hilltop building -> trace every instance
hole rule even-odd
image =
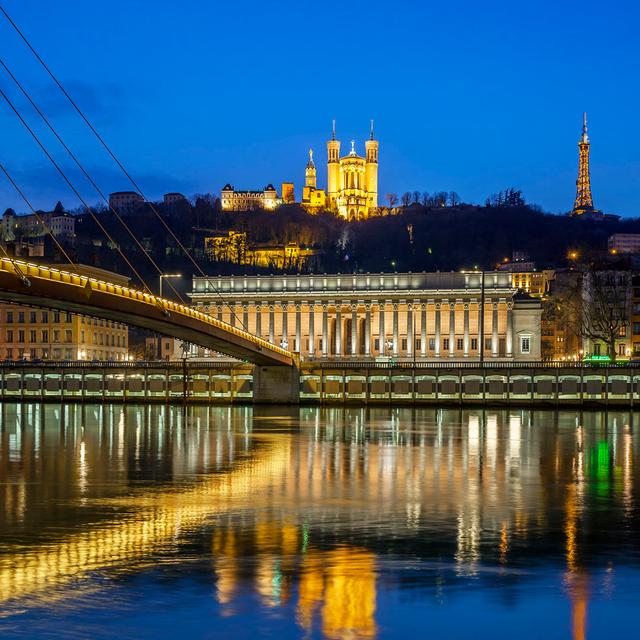
[[[36,214],[17,215],[12,209],[7,209],[3,214],[0,226],[3,241],[10,242],[20,239],[42,238],[50,233],[59,238],[73,238],[75,234],[75,220],[74,216],[62,210],[56,210],[49,212],[40,211]]]
[[[313,150],[309,149],[309,159],[305,171],[305,185],[303,189],[302,205],[310,212],[316,212],[326,206],[326,191],[317,188],[317,173],[313,158]]]
[[[345,156],[340,157],[340,141],[336,139],[335,121],[334,120],[331,140],[327,141],[328,159],[327,205],[340,216],[348,220],[357,220],[364,219],[375,213],[378,207],[378,153],[379,143],[374,138],[373,121],[371,121],[370,139],[365,142],[365,157],[358,156],[355,149],[355,141],[351,140],[351,152]]]
[[[144,203],[144,198],[138,193],[134,191],[122,191],[109,194],[109,207],[122,215],[129,215],[135,212],[140,205]]]
[[[291,204],[295,203],[295,192],[294,183],[288,182],[283,182],[281,186],[281,199],[283,204]]]
[[[180,204],[188,204],[188,200],[182,193],[176,192],[169,193],[165,193],[163,197],[163,201],[164,205],[168,206],[172,206]]]
[[[255,209],[262,209],[270,211],[274,211],[278,203],[277,193],[275,188],[272,184],[268,184],[262,191],[238,191],[230,184],[226,184],[221,192],[221,206],[223,211],[247,211]]]

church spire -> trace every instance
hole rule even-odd
[[[372,118],[370,121],[370,140],[374,140],[374,121]]]
[[[332,140],[336,140],[336,121],[334,118],[332,121]]]
[[[311,147],[309,150],[309,159],[307,164],[307,168],[310,169],[315,169],[315,165],[313,159],[313,151]]]

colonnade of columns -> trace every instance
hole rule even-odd
[[[221,305],[217,308],[217,317],[239,326],[238,318],[242,318],[243,328],[274,343],[298,352],[308,358],[335,358],[348,357],[369,358],[381,356],[410,359],[419,358],[455,358],[478,357],[482,341],[480,315],[482,306],[478,299],[437,300],[331,301],[237,302],[232,310]],[[484,337],[485,357],[512,357],[514,348],[513,327],[513,305],[511,300],[496,298],[484,300]]]

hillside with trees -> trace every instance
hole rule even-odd
[[[491,268],[515,251],[524,252],[541,268],[565,265],[569,251],[577,252],[581,259],[594,259],[607,252],[607,237],[614,233],[640,233],[640,219],[617,219],[592,220],[547,214],[525,203],[519,191],[509,189],[488,198],[484,206],[460,204],[457,194],[403,194],[409,205],[385,209],[386,214],[357,222],[347,222],[326,211],[313,216],[297,205],[283,205],[275,211],[222,212],[213,196],[197,196],[176,206],[155,205],[180,240],[210,273],[266,272],[255,266],[205,262],[204,238],[232,230],[246,232],[249,245],[282,245],[293,242],[320,252],[320,270],[325,272],[455,270],[474,267]],[[166,232],[146,203],[125,220],[148,254],[165,271],[179,271],[187,276],[181,287],[188,290],[193,267],[183,255],[176,241]],[[76,211],[76,236],[69,250],[75,260],[125,273],[129,272],[114,247],[104,239],[94,220],[87,212]],[[99,219],[128,257],[140,267],[142,276],[152,284],[156,275],[139,247],[105,207],[94,210]],[[390,203],[398,200],[390,193]]]

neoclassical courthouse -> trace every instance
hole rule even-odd
[[[539,300],[520,293],[512,285],[511,274],[507,272],[486,272],[484,278],[484,304],[482,304],[482,275],[477,272],[438,272],[434,273],[393,273],[342,275],[299,275],[194,277],[191,298],[196,306],[231,324],[299,353],[303,359],[363,360],[386,357],[402,360],[479,359],[479,346],[484,342],[484,359],[540,360],[540,328],[541,306]],[[484,323],[480,318],[484,306]]]

